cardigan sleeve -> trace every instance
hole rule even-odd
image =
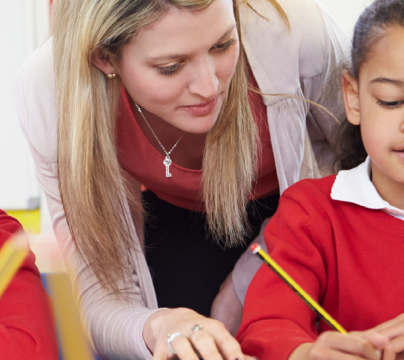
[[[54,360],[58,359],[58,353],[55,322],[51,302],[42,285],[39,272],[35,265],[35,255],[30,251],[27,257],[0,299],[0,349],[1,357],[5,359],[23,360],[27,359],[40,360]],[[18,221],[7,215],[4,211],[0,210],[0,247],[14,233],[23,230]]]
[[[262,265],[253,280],[247,292],[242,323],[237,338],[240,342],[244,353],[257,357],[261,360],[267,360],[271,359],[286,360],[297,346],[303,343],[312,342],[317,336],[316,315],[268,266]],[[312,227],[313,213],[309,215],[300,203],[303,197],[305,201],[310,201],[306,196],[302,196],[303,191],[300,185],[290,187],[292,191],[286,190],[280,201],[278,210],[270,222],[265,232],[265,240],[271,257],[298,283],[315,299],[319,299],[326,289],[327,275],[321,252],[315,245],[313,241]]]
[[[50,39],[47,43],[34,53],[18,74],[16,89],[16,106],[23,132],[29,144],[36,168],[37,177],[46,197],[53,224],[54,231],[75,292],[79,307],[82,321],[88,333],[90,342],[95,350],[103,359],[120,358],[152,359],[152,355],[146,346],[142,335],[144,323],[157,309],[157,304],[151,279],[142,251],[136,251],[132,256],[134,267],[130,282],[118,284],[121,291],[129,297],[129,303],[120,302],[111,294],[101,287],[95,275],[87,265],[80,260],[69,230],[59,191],[58,183],[56,157],[57,149],[57,117],[52,60],[52,43]]]

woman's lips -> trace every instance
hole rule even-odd
[[[218,95],[210,101],[206,103],[202,104],[198,104],[186,106],[183,106],[183,108],[191,113],[196,116],[205,116],[211,113],[215,107],[217,103],[219,95]]]

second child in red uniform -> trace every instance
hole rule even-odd
[[[52,312],[50,300],[41,282],[40,275],[35,263],[35,255],[30,251],[27,257],[0,298],[0,359],[9,360],[58,360],[58,352],[54,314]],[[11,236],[18,232],[22,232],[22,228],[18,221],[0,210],[0,249]]]

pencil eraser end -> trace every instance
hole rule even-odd
[[[260,245],[256,243],[255,243],[250,246],[250,250],[255,254],[261,249]]]

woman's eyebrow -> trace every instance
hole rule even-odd
[[[149,61],[162,61],[173,60],[185,57],[188,55],[186,54],[172,54],[168,55],[162,55],[155,57],[150,58]],[[231,24],[233,25],[215,42],[216,44],[219,43],[228,37],[234,30],[236,26],[235,24]]]
[[[236,26],[235,24],[231,24],[233,25],[225,32],[221,38],[216,41],[216,43],[219,43],[229,36],[234,30]]]
[[[404,87],[404,80],[402,79],[393,79],[389,78],[379,77],[379,78],[374,79],[369,83],[378,83],[391,84],[400,87]]]

